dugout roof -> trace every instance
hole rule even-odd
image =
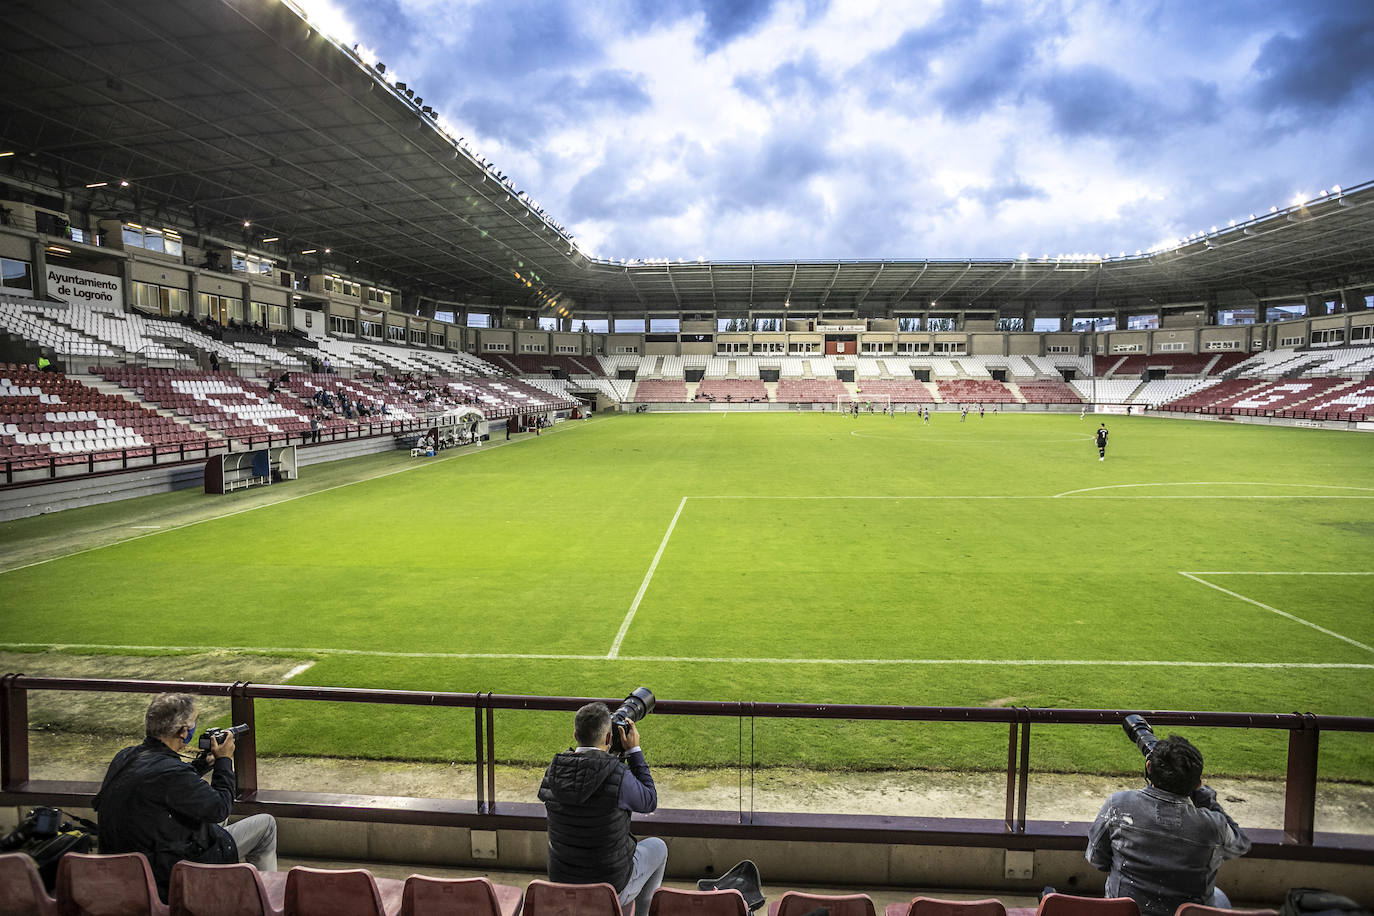
[[[352,52],[319,33],[280,0],[34,0],[9,4],[0,38],[3,72],[0,148],[17,154],[0,160],[0,176],[54,175],[79,207],[174,223],[187,220],[209,234],[283,254],[314,273],[322,267],[440,299],[534,307],[558,300],[585,311],[737,311],[741,309],[856,310],[862,315],[943,307],[985,309],[1029,304],[1043,315],[1089,307],[1119,308],[1249,297],[1293,297],[1338,287],[1374,288],[1374,181],[1156,254],[1099,261],[922,259],[869,261],[611,263],[587,259],[556,225],[557,214],[541,215],[438,127],[437,116]]]

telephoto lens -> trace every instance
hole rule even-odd
[[[622,744],[620,730],[633,722],[637,722],[652,711],[655,705],[655,695],[646,687],[639,687],[632,692],[612,714],[611,744],[610,753],[620,756],[626,751]]]
[[[1123,724],[1123,729],[1128,737],[1137,745],[1143,756],[1148,758],[1158,741],[1150,725],[1143,716],[1133,714],[1125,717]]]
[[[209,729],[201,734],[198,745],[201,750],[211,750],[214,742],[222,743],[231,734],[236,740],[251,729],[248,724],[240,724],[227,729]]]

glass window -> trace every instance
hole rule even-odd
[[[4,258],[0,258],[0,285],[7,289],[23,290],[31,293],[33,289],[33,280],[30,262]]]
[[[1018,332],[1024,330],[1024,318],[1001,318],[997,320],[996,328],[1000,331],[1009,332]]]
[[[551,331],[555,331],[559,329],[559,318],[552,316],[543,316],[538,319],[538,325],[540,330]]]
[[[614,329],[619,332],[642,333],[644,332],[645,323],[643,318],[616,318],[614,321]]]
[[[125,247],[136,247],[140,248],[144,245],[142,228],[131,225],[122,225],[122,237]]]
[[[1158,314],[1146,314],[1142,315],[1132,315],[1127,317],[1127,329],[1151,329],[1159,327],[1159,318]]]
[[[151,251],[162,252],[165,250],[164,245],[164,235],[160,230],[152,229],[146,229],[144,233],[144,238],[143,247]]]
[[[1231,309],[1217,310],[1217,325],[1228,325],[1251,324],[1255,323],[1256,315],[1254,308],[1245,309]]]
[[[1114,316],[1074,316],[1072,325],[1073,331],[1104,331],[1116,329],[1116,321]]]
[[[1035,332],[1040,333],[1055,332],[1060,330],[1061,326],[1061,319],[1057,317],[1047,318],[1035,317],[1033,328]]]
[[[680,329],[680,320],[676,318],[651,318],[649,321],[649,332],[678,332]]]
[[[188,310],[189,294],[187,290],[172,288],[163,288],[162,297],[164,308],[163,314],[170,315],[181,315],[186,314]]]
[[[467,316],[467,326],[475,328],[488,328],[492,326],[492,317],[489,313],[473,312],[470,311]]]
[[[1305,303],[1295,303],[1293,304],[1273,305],[1266,307],[1266,321],[1272,322],[1289,320],[1304,317],[1308,311]]]
[[[436,311],[434,315],[434,320],[451,324],[457,323],[454,311]]]
[[[599,333],[603,334],[608,333],[608,321],[604,319],[599,319],[589,320],[585,319],[581,322],[580,329],[581,333]]]
[[[259,324],[265,325],[267,320],[267,304],[259,301],[250,301],[249,310],[249,322],[256,325]]]

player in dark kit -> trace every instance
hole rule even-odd
[[[1105,452],[1108,440],[1109,433],[1103,422],[1096,432],[1096,442],[1099,452],[1099,461],[1105,460]]]

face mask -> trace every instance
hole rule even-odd
[[[196,730],[196,724],[194,724],[188,728],[186,736],[184,740],[185,744],[189,745],[194,737]]]

